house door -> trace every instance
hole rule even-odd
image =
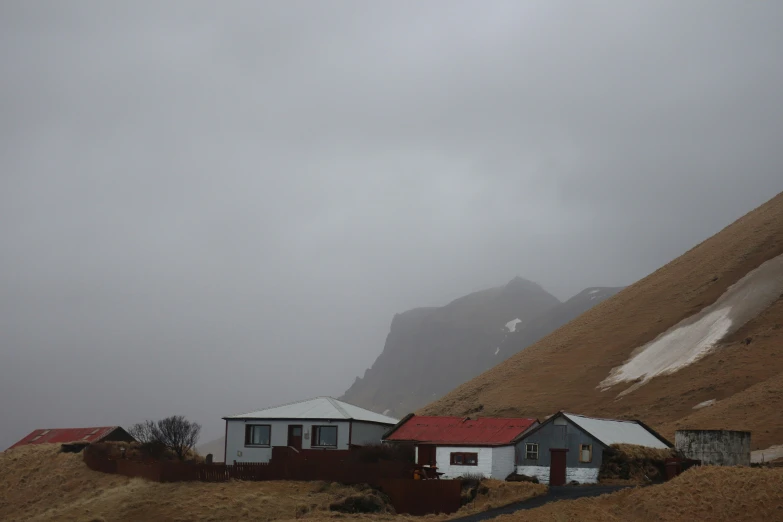
[[[436,447],[431,445],[418,445],[418,460],[417,464],[421,465],[425,465],[436,466]]]
[[[288,425],[288,440],[287,445],[294,448],[298,450],[302,450],[302,425]]]
[[[566,481],[567,453],[569,449],[560,449],[550,448],[550,471],[549,486],[561,486],[565,485]]]

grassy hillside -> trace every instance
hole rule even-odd
[[[561,409],[593,415],[644,419],[671,438],[676,427],[751,429],[754,450],[783,442],[783,314],[783,302],[778,295],[772,305],[735,332],[720,341],[717,348],[704,358],[671,374],[658,376],[622,397],[617,396],[632,383],[621,384],[603,392],[598,386],[616,368],[624,364],[639,348],[716,301],[732,285],[765,262],[783,254],[783,194],[779,195],[665,266],[592,309],[550,335],[422,409],[420,413],[460,415],[480,411],[482,415],[545,417]],[[693,406],[716,398],[715,405],[696,410]]]

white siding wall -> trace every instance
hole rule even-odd
[[[594,483],[598,483],[598,478],[599,468],[572,468],[566,468],[566,483],[573,481],[577,481],[581,484]],[[538,478],[539,482],[543,484],[549,484],[550,469],[546,466],[517,466],[517,473]]]
[[[517,473],[532,477],[536,477],[540,483],[545,484],[549,484],[549,478],[550,470],[548,466],[517,466]]]
[[[486,478],[492,475],[492,447],[436,447],[436,464],[438,471],[444,473],[443,478],[453,478],[468,474],[483,474]],[[450,453],[457,452],[478,453],[478,466],[452,466],[450,463]]]
[[[233,419],[227,421],[226,446],[226,462],[231,463],[235,460],[239,462],[269,462],[272,452],[271,448],[264,448],[244,447],[245,424],[267,424],[271,426],[271,446],[287,446],[288,430],[289,424],[303,426],[303,432],[302,449],[311,449],[312,425],[338,425],[338,442],[337,449],[348,450],[349,426],[349,421],[322,421],[278,420],[274,421],[258,420]],[[236,453],[241,451],[241,456]]]
[[[376,445],[380,444],[384,433],[392,426],[390,425],[382,425],[357,421],[353,421],[351,440],[352,444],[361,445]]]
[[[491,476],[496,479],[503,480],[514,471],[515,465],[515,447],[513,445],[509,446],[496,447],[492,448],[492,471]]]
[[[598,483],[598,478],[599,468],[566,468],[566,482],[576,481],[581,484],[594,483]]]

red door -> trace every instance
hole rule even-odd
[[[287,445],[294,448],[298,450],[302,450],[302,425],[288,425],[288,441]]]
[[[422,465],[426,465],[435,466],[436,462],[436,447],[429,445],[418,445],[418,460],[417,464]]]
[[[569,449],[558,449],[550,448],[550,473],[549,486],[563,486],[566,482],[567,453]]]

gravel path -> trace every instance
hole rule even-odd
[[[450,522],[478,522],[491,519],[501,515],[513,513],[520,510],[525,510],[540,507],[551,502],[562,500],[571,500],[586,497],[592,497],[621,490],[630,486],[615,486],[598,485],[594,486],[569,486],[551,487],[547,494],[524,501],[493,509],[480,513],[454,519]]]

